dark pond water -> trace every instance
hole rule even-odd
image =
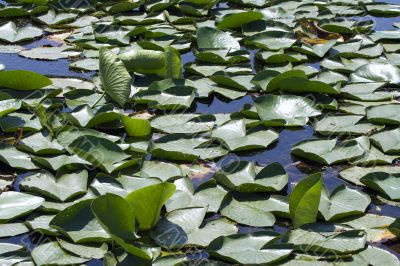
[[[272,147],[261,152],[242,154],[230,154],[217,164],[221,166],[231,161],[239,158],[245,160],[254,161],[261,165],[265,165],[274,162],[279,162],[284,166],[290,177],[289,184],[286,193],[290,193],[294,185],[300,180],[312,172],[321,171],[324,173],[324,183],[331,190],[337,186],[345,182],[337,176],[341,168],[340,166],[330,167],[323,167],[316,165],[307,164],[293,157],[290,152],[293,145],[303,140],[313,138],[317,138],[311,126],[306,127],[293,129],[279,129],[280,133],[279,141]],[[50,76],[73,77],[78,77],[90,80],[96,72],[78,72],[70,69],[69,66],[70,61],[63,59],[55,61],[51,61],[33,60],[21,57],[16,54],[4,54],[0,53],[0,63],[4,64],[8,70],[19,69],[35,71]],[[206,101],[196,101],[195,105],[192,109],[197,113],[205,113],[209,114],[224,113],[231,113],[239,111],[247,103],[252,103],[252,96],[248,95],[240,99],[228,101],[219,96],[213,96]],[[400,208],[384,204],[379,204],[373,203],[367,212],[399,218],[400,218]],[[400,21],[400,17],[392,18],[386,18],[368,16],[361,19],[363,20],[375,20],[376,30],[394,30],[393,23]],[[24,243],[30,251],[41,240],[39,235],[35,235],[31,236],[24,235],[7,239],[1,239],[0,242]],[[44,38],[23,46],[28,49],[45,45],[56,46],[61,44]],[[395,243],[388,246],[383,246],[400,257],[400,243]],[[190,52],[182,55],[183,63],[191,62],[195,60],[194,55]],[[19,190],[19,183],[27,174],[19,175],[13,186],[14,190]],[[240,231],[245,232],[257,230],[257,228],[242,227]],[[102,261],[92,261],[87,265],[102,265]],[[308,64],[318,69],[320,68],[319,62],[310,63]],[[284,227],[276,226],[275,230],[283,232],[286,231]],[[400,0],[386,0],[385,2],[398,4]],[[251,51],[252,65],[254,68],[254,55],[255,51]],[[223,3],[219,6],[224,7],[227,5]],[[0,0],[0,4],[4,2]]]

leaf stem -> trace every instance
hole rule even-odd
[[[100,98],[90,107],[93,108],[102,100],[100,99],[103,99],[106,93],[105,91],[104,91]]]

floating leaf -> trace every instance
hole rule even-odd
[[[249,130],[246,130],[245,122],[242,120],[232,120],[218,127],[212,131],[212,137],[218,139],[225,147],[231,151],[241,151],[257,149],[262,148],[266,148],[272,143],[278,139],[278,134],[271,130],[267,130],[264,128],[253,128]]]
[[[348,140],[338,144],[336,139],[328,140],[316,140],[309,140],[303,141],[295,145],[292,150],[292,154],[308,160],[314,161],[322,164],[329,165],[335,164],[355,159],[365,154],[365,149],[355,140]]]
[[[280,191],[287,185],[288,177],[283,167],[278,163],[273,163],[263,167],[255,166],[253,162],[240,161],[236,161],[230,163],[217,172],[214,177],[218,182],[232,190],[235,190],[241,192],[263,192]]]
[[[41,29],[33,26],[29,26],[29,25],[19,28],[18,28],[14,22],[11,21],[1,26],[0,27],[0,40],[10,43],[16,43],[29,40],[42,36],[43,32]]]
[[[332,221],[340,219],[347,216],[352,216],[364,213],[366,208],[368,207],[371,201],[370,197],[366,194],[360,191],[355,190],[348,188],[344,185],[340,185],[334,189],[330,194],[326,187],[322,190],[321,198],[319,206],[319,211],[322,215],[326,221]]]
[[[216,184],[215,180],[211,180],[204,183],[195,190],[193,187],[192,181],[188,178],[182,178],[175,181],[176,191],[169,200],[166,204],[166,208],[168,212],[179,209],[191,207],[208,207],[207,211],[216,213],[219,209],[223,199],[227,193],[226,190]]]
[[[78,202],[66,208],[62,211],[57,214],[50,223],[50,226],[56,229],[64,235],[69,237],[75,243],[98,242],[103,242],[110,239],[110,235],[105,231],[96,219],[94,215],[91,210],[91,205],[94,199],[87,199]]]
[[[259,232],[247,234],[239,234],[220,237],[211,242],[207,249],[211,254],[211,256],[228,261],[232,263],[238,263],[247,265],[252,264],[257,265],[273,263],[280,261],[287,257],[292,253],[292,249],[288,246],[274,245],[273,244],[280,235],[276,233],[267,231],[265,232]]]
[[[229,33],[210,27],[202,27],[198,29],[196,34],[198,47],[200,49],[219,49],[238,50],[240,49],[240,45]]]
[[[169,213],[163,218],[158,223],[151,233],[153,239],[159,246],[171,248],[180,247],[187,245],[208,246],[210,242],[218,237],[233,234],[237,232],[237,227],[225,219],[220,219],[209,221],[202,226],[203,220],[207,212],[207,207],[195,207],[193,208],[188,208],[175,210]]]
[[[303,252],[310,252],[318,254],[327,254],[325,255],[334,254],[350,254],[358,251],[364,249],[366,242],[366,233],[361,230],[350,230],[345,227],[335,226],[331,224],[311,224],[291,231],[289,235],[288,242],[295,245],[296,250],[300,250]]]
[[[35,264],[40,266],[45,265],[61,265],[80,264],[84,263],[90,259],[87,259],[72,255],[62,249],[57,242],[47,242],[49,243],[42,244],[36,247],[32,251],[32,259],[34,260]]]
[[[4,223],[10,220],[26,215],[30,213],[36,209],[41,206],[44,201],[43,198],[19,192],[10,191],[8,192],[3,192],[0,196],[0,223]]]
[[[55,176],[50,173],[46,171],[42,171],[38,173],[30,175],[24,178],[20,184],[23,190],[37,193],[63,202],[68,200],[76,196],[81,195],[87,192],[88,171],[84,170],[81,171],[69,172],[65,172]]]
[[[262,96],[255,99],[254,102],[258,114],[261,119],[266,125],[281,126],[302,126],[306,124],[309,117],[320,115],[321,113],[313,104],[311,100],[302,97],[289,95],[283,95],[279,96],[271,95],[265,95],[267,96]]]
[[[174,160],[185,161],[193,161],[197,159],[201,159],[204,160],[208,159],[212,159],[224,156],[227,152],[226,150],[214,144],[211,144],[209,139],[202,137],[192,137],[187,135],[179,134],[171,134],[166,136],[162,137],[154,142],[151,148],[151,152],[154,157],[159,158]]]

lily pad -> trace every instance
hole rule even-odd
[[[322,191],[320,203],[319,207],[319,211],[322,215],[326,221],[332,221],[340,219],[347,216],[353,216],[363,214],[369,205],[371,201],[370,197],[366,194],[360,191],[351,189],[343,185],[340,185],[334,189],[330,194],[325,186]]]
[[[34,174],[27,176],[20,184],[23,190],[37,193],[63,202],[68,200],[79,195],[85,194],[87,190],[88,173],[85,169],[81,171],[69,172],[62,173],[56,176],[52,175],[50,172],[44,171]]]
[[[41,29],[36,27],[27,25],[27,26],[22,27],[18,28],[14,22],[10,21],[0,27],[0,40],[10,43],[16,43],[31,40],[36,38],[42,36],[43,32]]]
[[[221,147],[214,144],[210,143],[210,139],[202,137],[193,137],[188,135],[180,134],[171,134],[166,136],[162,137],[155,141],[151,147],[151,152],[154,157],[159,158],[181,161],[193,161],[197,159],[202,159],[202,160],[218,158],[223,156],[227,154],[227,150],[226,150]]]
[[[259,127],[246,130],[245,122],[242,120],[232,120],[218,127],[212,131],[212,137],[215,138],[231,151],[240,151],[251,150],[255,149],[266,148],[272,143],[278,139],[278,134],[274,131]]]
[[[331,140],[309,140],[303,141],[295,145],[292,150],[292,154],[308,160],[314,161],[322,164],[329,165],[335,164],[348,161],[360,157],[364,155],[365,151],[361,145],[355,140],[348,140],[338,144],[336,139]]]
[[[10,220],[26,215],[30,213],[36,209],[41,206],[44,201],[44,199],[40,197],[34,196],[25,193],[10,191],[8,192],[3,192],[0,196],[0,223],[4,223]]]
[[[169,213],[162,219],[158,223],[151,233],[153,240],[158,244],[163,247],[173,248],[180,247],[187,245],[207,246],[215,239],[220,236],[224,236],[236,233],[238,229],[236,226],[227,220],[222,218],[216,220],[208,221],[203,226],[203,220],[207,212],[207,207],[195,207],[189,208],[175,210]]]
[[[297,96],[287,95],[282,95],[278,96],[274,95],[268,95],[259,97],[254,100],[254,104],[257,110],[257,112],[262,121],[267,125],[278,126],[302,126],[306,124],[309,117],[316,116],[321,114],[320,110],[314,106],[313,102],[309,99]]]
[[[255,166],[253,162],[240,161],[236,161],[230,163],[217,172],[214,177],[218,182],[232,190],[235,190],[239,192],[267,192],[280,191],[287,185],[288,177],[283,167],[278,163],[273,163],[263,167]]]
[[[280,235],[278,233],[265,231],[267,232],[261,232],[246,234],[239,234],[221,237],[218,238],[211,242],[207,249],[211,254],[211,256],[233,263],[258,265],[265,264],[274,263],[282,260],[289,256],[292,252],[292,249],[288,246],[272,245]]]

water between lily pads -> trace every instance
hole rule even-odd
[[[273,162],[280,162],[285,168],[290,177],[287,189],[283,194],[289,194],[295,184],[304,177],[313,172],[322,171],[324,175],[324,184],[331,190],[337,186],[344,183],[348,186],[358,188],[347,183],[342,179],[338,177],[338,172],[343,168],[339,166],[326,167],[302,162],[291,155],[291,150],[292,146],[305,139],[318,138],[314,131],[312,126],[306,126],[302,128],[286,129],[278,129],[280,132],[279,141],[268,149],[260,152],[230,154],[217,163],[218,166],[222,166],[233,160],[238,159],[253,161],[261,165],[266,165]],[[96,72],[79,72],[69,69],[69,62],[66,58],[54,61],[34,60],[21,57],[16,54],[0,54],[0,63],[4,64],[8,70],[21,69],[35,71],[53,77],[77,77],[87,79],[91,79]],[[218,113],[232,113],[240,111],[244,104],[253,103],[253,98],[249,94],[243,98],[231,101],[227,101],[219,96],[213,96],[206,100],[196,101],[193,109],[195,113],[213,114]],[[0,239],[0,242],[5,242],[23,244],[30,250],[44,240],[37,235],[23,235],[10,238]],[[395,207],[387,204],[377,203],[372,203],[367,211],[373,213],[400,218],[400,207]],[[393,23],[400,21],[400,17],[394,18],[386,18],[366,17],[362,20],[371,19],[375,21],[377,30],[394,30]],[[60,43],[45,38],[23,46],[28,49],[45,45],[48,46],[58,46]],[[400,257],[400,243],[394,243],[380,246],[385,248]],[[194,61],[196,59],[190,51],[182,56],[183,63]],[[19,191],[19,183],[27,174],[19,174],[13,185],[13,189]],[[262,229],[251,227],[241,227],[240,232],[253,232]],[[195,187],[212,176],[210,173],[206,178],[193,180]],[[87,264],[93,266],[102,265],[102,260],[93,260]],[[283,233],[286,229],[284,224],[275,226],[275,230]],[[252,49],[251,54],[251,63],[254,68],[254,55],[256,51]],[[315,62],[308,65],[320,69],[319,62]],[[398,3],[398,0],[387,0],[383,2]]]

